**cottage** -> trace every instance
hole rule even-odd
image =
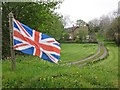
[[[79,38],[80,40],[80,38],[84,39],[88,38],[88,26],[85,24],[81,25],[77,26],[79,25],[74,26],[74,25],[71,27],[65,28],[65,30],[69,35],[68,39],[70,40],[74,40]]]

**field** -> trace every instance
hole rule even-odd
[[[81,60],[92,55],[96,53],[98,49],[98,45],[96,44],[61,44],[61,49],[62,47],[61,54],[61,60],[60,64],[61,62],[64,63],[74,61]]]
[[[0,90],[2,87],[2,60],[0,60]]]
[[[96,53],[98,48],[97,44],[62,44],[61,46],[62,50],[61,51],[61,63],[60,61],[57,65],[40,59],[37,57],[32,56],[28,55],[22,56],[16,56],[17,64],[16,70],[14,71],[11,70],[11,62],[8,60],[4,60],[2,63],[2,87],[5,88],[117,88],[118,86],[118,47],[113,43],[106,44],[106,46],[109,51],[109,55],[105,59],[100,61],[93,64],[92,63],[83,67],[79,67],[78,65],[69,66],[65,65],[62,64],[72,61],[80,60],[82,59]]]

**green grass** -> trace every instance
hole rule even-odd
[[[105,38],[104,35],[101,35],[100,32],[98,33],[96,33],[97,40],[100,42],[104,42]]]
[[[105,59],[96,63],[85,66],[80,68],[81,67],[75,66],[64,66],[60,64],[58,65],[42,60],[37,57],[29,56],[17,56],[17,66],[15,71],[12,71],[11,68],[11,62],[7,60],[2,62],[3,66],[2,64],[3,69],[2,78],[3,88],[117,88],[118,86],[118,48],[116,45],[112,44],[106,44],[107,48],[109,51],[109,56]],[[63,50],[61,53],[61,58],[63,58],[62,60],[64,60],[66,57],[67,59],[71,57],[75,60],[74,57],[73,57],[69,55],[64,55],[66,56],[65,58],[63,57],[63,53],[66,54]],[[71,50],[70,54],[72,52],[71,45],[70,47],[63,44],[62,48],[65,50],[66,50],[66,46],[67,47]],[[74,47],[77,45],[74,46],[74,44],[72,44],[73,48]],[[91,47],[92,46],[88,47],[91,48]]]
[[[79,60],[81,60],[92,55],[96,53],[98,49],[98,45],[96,44],[62,44],[61,47],[62,48],[61,53],[61,59],[62,63],[74,61]]]
[[[85,63],[89,64],[87,63],[93,63],[95,59],[98,59],[102,54],[103,56],[104,50],[103,46],[100,46],[100,53],[94,57],[84,61],[77,63],[77,65],[83,64]]]
[[[0,90],[2,87],[2,60],[0,60]]]

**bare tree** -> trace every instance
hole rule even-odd
[[[63,23],[64,27],[71,25],[73,22],[71,20],[69,15],[65,15],[63,18]]]

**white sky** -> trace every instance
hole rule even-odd
[[[99,18],[100,16],[108,14],[108,13],[118,9],[118,1],[120,1],[120,0],[63,0],[65,1],[61,4],[60,9],[59,9],[56,11],[64,16],[67,15],[71,17],[69,18],[73,21],[77,21],[75,20],[81,19],[87,22],[92,19],[95,18]]]

